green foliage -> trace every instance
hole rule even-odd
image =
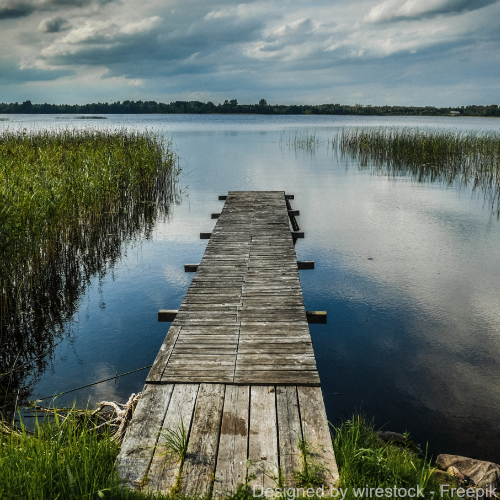
[[[341,153],[345,156],[349,155],[358,162],[361,168],[372,167],[379,174],[393,176],[408,176],[417,181],[433,182],[438,181],[448,184],[456,183],[460,186],[472,186],[473,189],[482,191],[488,204],[500,214],[500,134],[489,132],[482,133],[472,132],[419,130],[410,128],[362,128],[360,129],[344,129],[333,141],[333,145],[339,147]]]
[[[324,478],[325,468],[314,459],[314,453],[315,451],[310,442],[308,442],[306,438],[300,438],[298,441],[298,447],[300,451],[302,464],[302,468],[294,474],[297,487],[308,488],[314,488],[324,484]]]
[[[162,441],[162,446],[164,449],[164,454],[169,457],[175,459],[178,463],[182,464],[185,459],[187,451],[188,439],[187,434],[183,420],[182,419],[173,427],[166,428],[161,431]]]
[[[29,377],[33,383],[54,346],[54,338],[62,335],[68,320],[73,316],[83,290],[92,275],[104,273],[107,265],[119,258],[122,242],[137,235],[148,237],[157,218],[167,213],[170,202],[174,199],[172,186],[177,159],[168,142],[149,132],[134,132],[126,130],[71,130],[7,131],[0,132],[0,346],[0,414],[10,420],[15,412],[15,406],[29,397],[29,388],[24,381]]]
[[[47,500],[62,499],[66,500],[87,499],[159,500],[169,498],[164,496],[139,493],[120,488],[114,465],[120,445],[111,439],[109,428],[96,430],[95,422],[90,413],[73,410],[63,421],[58,416],[55,408],[52,418],[36,423],[34,433],[30,434],[23,425],[20,432],[5,433],[0,435],[0,498],[7,500]]]
[[[141,114],[164,113],[187,113],[194,114],[217,113],[274,114],[300,114],[357,115],[370,116],[374,115],[433,116],[449,116],[456,113],[463,116],[500,116],[500,109],[498,105],[494,104],[486,106],[480,105],[473,105],[457,107],[444,107],[438,108],[430,106],[421,107],[415,106],[377,106],[356,104],[352,105],[333,103],[314,105],[287,105],[279,104],[269,105],[266,99],[262,99],[256,104],[238,104],[237,99],[230,99],[216,105],[212,102],[190,101],[178,101],[167,103],[152,101],[119,101],[108,103],[96,103],[77,105],[34,104],[28,101],[21,103],[0,103],[0,113],[63,114],[87,113],[92,114]]]
[[[355,415],[350,419],[344,421],[339,427],[335,428],[334,449],[340,476],[340,483],[339,487],[348,489],[347,499],[355,498],[352,488],[392,488],[396,487],[407,488],[419,486],[424,489],[425,498],[432,498],[431,491],[439,492],[439,484],[433,476],[433,470],[427,457],[420,458],[407,439],[407,446],[397,446],[390,443],[386,443],[379,439],[372,423],[367,421],[363,416]]]

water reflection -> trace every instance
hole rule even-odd
[[[51,362],[55,347],[63,341],[71,342],[72,336],[71,320],[80,306],[80,299],[95,277],[102,279],[106,273],[121,257],[124,243],[137,239],[150,239],[153,229],[158,221],[168,218],[172,205],[180,203],[181,195],[179,185],[175,182],[179,172],[175,167],[165,176],[157,179],[150,185],[141,185],[138,190],[123,194],[111,205],[103,205],[91,221],[81,221],[60,232],[49,253],[40,249],[40,258],[34,260],[35,264],[19,262],[14,256],[2,255],[1,275],[3,287],[1,299],[0,404],[1,417],[11,420],[15,408],[26,403],[32,390]]]

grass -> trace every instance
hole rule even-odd
[[[119,451],[119,443],[112,440],[108,428],[96,430],[89,412],[81,412],[73,411],[63,422],[59,419],[55,410],[53,417],[35,425],[34,433],[30,434],[23,425],[20,432],[0,435],[0,498],[8,500],[103,499],[147,499],[153,496],[121,490],[114,469],[114,462]]]
[[[347,499],[356,498],[352,489],[365,488],[375,488],[392,489],[396,486],[406,488],[419,486],[425,489],[425,498],[432,498],[431,491],[436,491],[435,499],[439,494],[439,483],[433,474],[434,470],[428,457],[419,457],[409,440],[406,446],[399,446],[381,441],[378,437],[374,425],[361,415],[356,415],[345,421],[335,430],[334,443],[334,449],[340,476],[340,487],[348,490]]]
[[[114,466],[120,445],[111,439],[109,428],[97,427],[90,413],[75,410],[63,421],[57,418],[57,410],[51,419],[36,425],[32,435],[21,425],[21,431],[8,434],[0,434],[0,498],[16,500],[53,499],[163,499],[181,500],[181,496],[174,492],[166,497],[120,489]],[[430,491],[439,492],[439,484],[433,473],[430,461],[427,457],[419,457],[409,440],[402,446],[382,442],[378,437],[373,424],[361,416],[355,415],[334,429],[333,443],[340,474],[339,488],[347,490],[346,499],[357,498],[352,491],[362,488],[406,488],[419,486],[425,490],[425,498],[432,498]],[[299,445],[303,462],[301,470],[296,472],[296,488],[306,488],[322,486],[318,479],[324,471],[317,469],[310,457],[315,454],[308,441],[300,440]],[[170,453],[181,462],[185,457],[185,430],[181,424],[167,435],[171,437]],[[229,499],[246,500],[252,497],[244,483]]]
[[[4,130],[0,135],[0,345],[0,412],[9,420],[15,413],[15,406],[26,401],[30,391],[27,378],[34,384],[38,373],[42,373],[55,346],[68,332],[66,326],[77,310],[79,298],[93,275],[103,276],[107,268],[119,259],[122,242],[137,237],[149,238],[156,220],[168,213],[170,204],[177,201],[173,181],[177,168],[177,158],[169,142],[150,132],[135,132],[123,129],[113,130],[89,129],[80,130],[65,129],[30,132]]]
[[[344,129],[333,141],[334,147],[338,147],[342,155],[349,156],[359,162],[361,168],[371,166],[380,174],[392,176],[408,176],[420,182],[431,182],[440,181],[450,185],[456,183],[461,186],[472,186],[473,190],[482,191],[488,204],[500,215],[500,134],[491,132],[430,131],[407,128],[402,129],[392,128]]]

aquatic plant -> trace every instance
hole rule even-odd
[[[94,274],[102,275],[120,256],[122,242],[136,237],[149,238],[157,218],[168,216],[170,204],[177,201],[179,197],[174,181],[177,168],[177,158],[170,143],[149,132],[135,132],[124,130],[76,130],[65,129],[57,131],[4,131],[0,136],[0,344],[0,411],[7,420],[14,416],[16,406],[26,400],[38,374],[44,371],[50,353],[68,332],[64,326],[77,310],[79,298]]]
[[[500,217],[500,134],[491,132],[465,132],[445,130],[421,130],[410,128],[362,128],[360,129],[344,129],[334,138],[333,145],[345,156],[349,156],[359,162],[361,168],[371,167],[379,174],[393,176],[408,176],[419,182],[433,182],[440,181],[450,185],[456,183],[461,186],[472,186],[473,190],[482,191],[487,201]]]

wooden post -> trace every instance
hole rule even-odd
[[[306,311],[306,315],[308,323],[311,324],[326,324],[327,322],[327,315],[326,311]]]
[[[298,269],[301,270],[309,270],[314,269],[314,261],[297,261]]]
[[[178,310],[159,310],[158,313],[158,321],[161,322],[173,322],[178,312]]]
[[[204,232],[200,233],[200,239],[210,239],[212,233],[207,232]]]
[[[185,264],[184,267],[184,271],[187,272],[196,272],[197,269],[199,265],[200,264],[196,263],[194,264]],[[300,270],[300,267],[299,268]]]
[[[300,211],[298,210],[289,209],[288,212],[289,217],[295,217],[300,215]]]
[[[227,199],[227,195],[219,195],[219,200],[222,201],[226,200]]]
[[[211,219],[218,219],[220,215],[220,213],[212,213],[211,215]]]
[[[304,238],[304,232],[300,231],[292,231],[291,233],[293,238],[296,239],[300,238]]]

